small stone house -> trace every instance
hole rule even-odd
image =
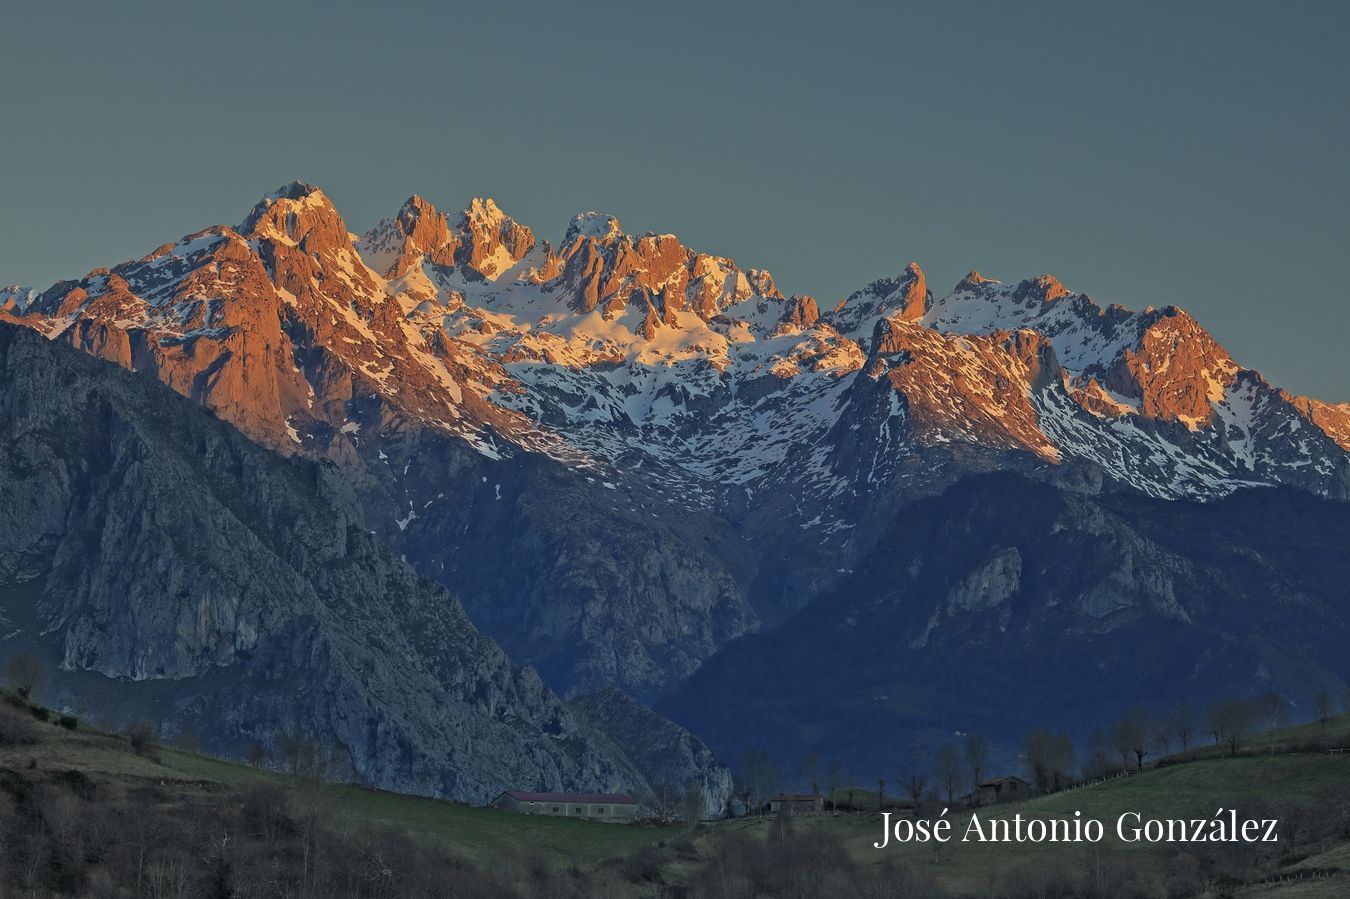
[[[1016,776],[1002,776],[985,780],[978,785],[978,797],[980,804],[985,805],[1025,799],[1030,797],[1030,786],[1027,782]]]
[[[804,815],[819,814],[824,811],[824,797],[819,795],[797,794],[782,794],[769,800],[768,805],[770,814]]]
[[[624,794],[537,792],[509,790],[500,794],[490,805],[495,808],[526,814],[549,815],[615,823],[631,822],[637,818],[638,808],[635,800]]]

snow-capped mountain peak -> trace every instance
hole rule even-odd
[[[13,314],[22,315],[37,297],[39,293],[34,289],[16,284],[0,287],[0,311],[5,311]]]
[[[896,316],[905,321],[919,320],[924,316],[932,302],[932,295],[928,289],[925,276],[918,264],[912,260],[897,276],[876,281],[842,301],[833,311],[830,321],[842,333],[858,338],[868,334],[878,319]]]
[[[586,212],[573,219],[557,250],[484,197],[451,216],[416,194],[355,241],[326,194],[296,181],[263,197],[238,228],[211,227],[133,261],[37,292],[10,288],[0,295],[0,316],[150,374],[215,409],[255,438],[278,448],[339,458],[370,452],[395,434],[430,431],[448,435],[493,458],[534,452],[621,483],[660,484],[693,508],[716,509],[731,490],[799,496],[804,525],[844,538],[871,496],[941,484],[967,468],[1089,465],[1116,484],[1161,496],[1217,496],[1248,483],[1289,483],[1336,496],[1350,494],[1350,408],[1284,394],[1238,363],[1180,308],[1103,306],[1047,275],[1006,284],[970,272],[948,295],[935,299],[916,262],[833,303],[781,292],[768,272],[687,247],[674,234],[626,234],[613,216]]]
[[[582,239],[593,239],[603,244],[623,235],[619,220],[613,215],[587,210],[574,216],[569,223],[563,242],[564,246],[569,246]]]

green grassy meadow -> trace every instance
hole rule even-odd
[[[1115,838],[1115,821],[1123,812],[1138,812],[1145,818],[1208,817],[1221,808],[1235,808],[1246,817],[1280,817],[1338,790],[1350,797],[1350,754],[1304,753],[1215,758],[1150,767],[1142,772],[1066,792],[975,810],[982,817],[1071,818],[1076,811],[1103,822],[1107,838],[1099,844],[960,842],[972,810],[952,809],[949,814],[957,838],[934,851],[932,844],[896,844],[877,850],[872,844],[881,838],[880,816],[873,813],[796,818],[790,824],[796,838],[817,836],[838,843],[859,866],[910,867],[954,895],[993,896],[1013,882],[1035,892],[1037,883],[1060,871],[1095,872],[1107,879],[1127,874],[1147,894],[1154,883],[1161,892],[1191,849],[1184,845],[1125,844]],[[664,888],[678,885],[730,840],[769,840],[776,825],[770,818],[742,819],[705,824],[693,832],[680,826],[613,825],[513,813],[347,785],[328,786],[330,807],[353,821],[376,822],[402,831],[411,839],[431,843],[474,865],[497,865],[505,859],[534,859],[558,868],[596,868],[607,860],[628,857],[644,847],[681,842],[686,850],[665,855],[659,879]],[[264,780],[287,783],[290,776],[169,748],[160,749],[158,761],[132,753],[125,739],[84,726],[72,732],[46,722],[39,745],[0,749],[0,767],[78,770],[115,790],[149,782],[187,796],[206,796]],[[1290,854],[1276,848],[1264,870],[1276,874],[1315,869],[1343,869],[1327,880],[1249,886],[1238,895],[1322,896],[1350,894],[1350,840],[1332,838]],[[1350,735],[1350,715],[1325,724],[1299,725],[1276,734],[1276,745],[1305,743],[1318,735]],[[633,895],[651,895],[646,886],[635,884]],[[943,807],[940,802],[924,812],[933,816]],[[855,799],[870,792],[858,787]],[[1297,829],[1297,820],[1281,826]]]

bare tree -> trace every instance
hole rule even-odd
[[[123,734],[133,751],[137,754],[157,762],[159,761],[160,739],[158,728],[146,720],[140,720],[128,724],[124,729]]]
[[[1160,758],[1170,754],[1172,734],[1168,719],[1164,716],[1158,714],[1150,719],[1151,732],[1150,737],[1151,743]]]
[[[763,749],[752,749],[746,752],[744,782],[749,791],[747,806],[753,801],[755,809],[761,809],[766,799],[780,789],[781,776],[778,768]]]
[[[691,827],[704,819],[706,811],[706,797],[700,784],[695,779],[691,779],[686,782],[682,803],[683,818]]]
[[[880,811],[884,806],[884,801],[886,781],[884,778],[878,778],[878,810]]]
[[[1257,702],[1257,719],[1260,727],[1267,732],[1270,753],[1274,754],[1277,730],[1284,726],[1288,723],[1289,714],[1287,705],[1278,693],[1272,691],[1263,695]]]
[[[911,807],[917,815],[927,785],[928,775],[926,771],[916,771],[909,774],[905,782],[905,788],[911,800]]]
[[[1043,792],[1058,791],[1071,780],[1075,760],[1072,742],[1066,732],[1053,733],[1040,728],[1029,733],[1024,742],[1024,752],[1031,775],[1038,789]]]
[[[1193,737],[1194,725],[1194,714],[1190,705],[1183,702],[1177,702],[1167,713],[1168,725],[1173,736],[1177,737],[1182,753],[1187,750]]]
[[[1215,735],[1216,742],[1226,742],[1231,755],[1237,755],[1241,747],[1242,740],[1249,734],[1257,719],[1257,711],[1253,703],[1246,699],[1236,698],[1214,703],[1211,707],[1209,714],[1209,722],[1210,732]]]
[[[1043,792],[1049,791],[1052,781],[1050,753],[1051,734],[1043,729],[1037,728],[1028,734],[1024,740],[1023,753],[1028,768],[1028,772],[1037,789]]]
[[[12,656],[6,666],[5,673],[7,683],[21,698],[28,700],[41,689],[45,682],[45,669],[34,654],[24,651]]]
[[[751,814],[752,808],[751,804],[753,792],[751,787],[746,781],[742,780],[737,786],[736,793],[742,802],[744,813],[748,816]]]
[[[963,784],[964,768],[964,760],[961,748],[954,744],[949,743],[942,748],[939,755],[939,778],[949,804],[953,802],[956,794],[960,793]]]
[[[836,760],[830,759],[826,767],[826,778],[829,801],[834,812],[837,816],[837,794],[843,784],[845,777],[843,766]]]
[[[1316,694],[1315,701],[1315,707],[1318,720],[1321,725],[1325,726],[1332,714],[1332,700],[1330,692],[1326,690],[1321,690]]]
[[[332,786],[340,768],[336,752],[297,732],[292,732],[291,763],[294,776],[290,784],[290,795],[292,815],[297,825],[301,842],[301,883],[315,883],[324,866],[319,856],[322,842],[320,835],[323,828],[336,812],[336,799]]]
[[[1105,731],[1100,729],[1093,732],[1088,742],[1088,756],[1084,768],[1084,776],[1090,778],[1103,777],[1120,769],[1114,759],[1111,740]]]
[[[655,795],[659,817],[663,820],[668,820],[672,817],[674,804],[676,797],[676,789],[674,785],[666,781],[657,786]]]
[[[1137,770],[1142,771],[1142,761],[1148,754],[1150,725],[1148,712],[1140,706],[1126,712],[1117,722],[1113,728],[1113,742],[1127,768],[1130,755],[1135,757]]]
[[[989,749],[987,741],[980,735],[972,733],[966,736],[964,747],[967,768],[971,775],[972,794],[977,804],[979,800],[979,786],[988,763]]]

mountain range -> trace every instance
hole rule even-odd
[[[612,215],[577,214],[556,247],[485,198],[449,215],[416,195],[364,234],[353,233],[323,191],[297,181],[263,197],[237,226],[211,226],[136,259],[43,289],[0,290],[0,318],[168,385],[272,452],[331,464],[376,537],[421,575],[454,593],[475,625],[567,699],[611,687],[665,710],[726,753],[748,746],[712,709],[736,710],[746,682],[767,683],[768,670],[740,664],[779,640],[816,665],[846,664],[816,654],[807,621],[904,622],[868,677],[898,679],[937,645],[982,665],[992,646],[1083,648],[1082,633],[1109,634],[1120,647],[1149,639],[1153,617],[1187,634],[1176,645],[1246,645],[1257,637],[1277,645],[1268,657],[1222,662],[1235,689],[1297,679],[1271,660],[1297,653],[1308,635],[1295,614],[1284,631],[1255,615],[1210,620],[1190,603],[1219,588],[1204,539],[1176,542],[1172,517],[1222,526],[1210,511],[1257,494],[1291,515],[1303,497],[1320,498],[1314,514],[1338,521],[1350,492],[1350,407],[1289,394],[1238,362],[1180,307],[1104,305],[1046,275],[1006,284],[972,273],[939,297],[914,262],[834,303],[782,292],[768,272],[688,248],[673,234],[627,234]],[[1085,549],[1063,534],[1095,526],[1104,533],[1097,575],[1045,581],[1035,571],[1077,566]],[[796,713],[794,746],[827,745],[832,697]],[[1022,520],[1030,507],[1065,510],[1031,546],[998,523]],[[1027,616],[1020,628],[970,629],[941,602],[963,608]],[[1234,539],[1259,556],[1277,535],[1254,529]],[[1164,555],[1186,568],[1184,590],[1176,577],[1147,574]],[[1340,681],[1333,659],[1314,656],[1311,680]],[[1337,623],[1345,614],[1320,585],[1309,593]],[[892,711],[898,728],[929,714],[903,702]],[[966,514],[944,532],[964,547],[932,542],[937,521]],[[1278,560],[1263,569],[1276,584],[1293,568]],[[1072,606],[1093,626],[1060,619]],[[869,615],[845,613],[866,597]]]
[[[338,773],[378,787],[481,802],[522,783],[532,789],[621,789],[648,796],[665,783],[698,783],[708,803],[720,804],[731,791],[730,777],[701,743],[668,722],[660,722],[668,744],[685,746],[685,754],[650,762],[646,740],[625,730],[631,715],[613,697],[589,697],[585,717],[566,706],[531,669],[515,666],[494,642],[479,633],[444,589],[414,574],[363,526],[359,505],[336,465],[269,452],[167,388],[8,325],[0,325],[0,621],[7,649],[34,652],[56,675],[48,690],[60,706],[101,721],[151,720],[174,741],[189,733],[211,752],[243,758],[257,745],[277,753],[288,734],[306,738],[334,756]]]

